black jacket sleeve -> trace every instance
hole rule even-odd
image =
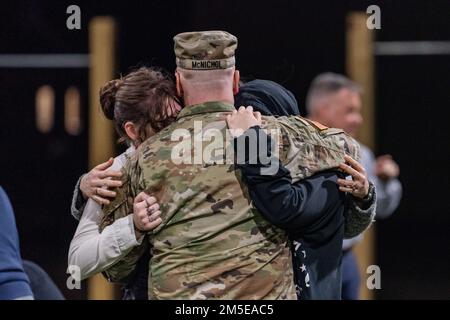
[[[346,196],[337,188],[337,171],[322,172],[293,184],[289,170],[283,166],[281,162],[271,154],[271,140],[259,126],[251,128],[235,140],[235,152],[238,152],[237,144],[245,144],[246,153],[249,153],[250,136],[254,137],[256,132],[258,149],[256,154],[247,154],[239,159],[246,159],[235,164],[241,170],[242,176],[248,187],[248,191],[254,205],[266,219],[276,226],[285,230],[292,234],[309,232],[320,229],[320,225],[327,223],[327,217],[334,212],[340,206],[344,206]],[[270,158],[272,165],[278,166],[274,175],[261,174],[261,169],[269,167],[271,164],[263,164],[262,157]]]

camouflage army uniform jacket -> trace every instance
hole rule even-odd
[[[123,186],[116,190],[117,196],[104,210],[105,215],[100,228],[132,212],[132,200],[141,190],[154,194],[161,205],[162,224],[147,234],[143,245],[137,247],[124,258],[104,273],[111,281],[121,280],[131,273],[140,255],[151,246],[152,256],[149,268],[149,299],[296,299],[291,259],[286,233],[267,222],[252,205],[245,185],[233,165],[224,160],[226,153],[233,149],[231,145],[232,137],[225,134],[227,127],[223,115],[234,110],[234,106],[220,102],[209,102],[184,108],[172,124],[144,142],[124,168]],[[359,161],[359,147],[356,141],[339,129],[320,129],[313,124],[300,117],[264,117],[264,129],[277,131],[280,137],[279,150],[279,159],[290,170],[294,182],[320,171],[335,168],[343,161],[346,152]],[[210,141],[220,142],[212,147]]]

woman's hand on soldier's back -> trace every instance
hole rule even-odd
[[[109,169],[112,165],[114,161],[112,157],[109,160],[96,166],[90,171],[82,177],[80,184],[80,190],[83,196],[86,200],[90,198],[96,202],[101,205],[106,205],[110,203],[110,199],[115,197],[116,193],[107,188],[121,187],[122,182],[118,180],[112,180],[115,178],[119,178],[123,175],[121,171],[111,170]]]

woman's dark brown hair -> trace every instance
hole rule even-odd
[[[120,137],[119,142],[123,142],[129,140],[124,128],[125,123],[130,121],[137,126],[140,142],[144,141],[147,137],[147,133],[150,128],[157,133],[172,122],[173,122],[176,116],[169,106],[177,100],[175,84],[172,78],[167,73],[160,69],[149,67],[142,67],[134,71],[119,79],[111,80],[102,87],[100,91],[100,100],[102,111],[108,119],[114,120],[116,129]]]

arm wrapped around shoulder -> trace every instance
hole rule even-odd
[[[360,161],[360,147],[358,142],[342,130],[334,128],[328,128],[304,118],[297,116],[275,118],[269,117],[264,117],[263,127],[272,138],[278,146],[278,155],[275,154],[291,173],[293,183],[319,172],[338,168],[340,163],[345,162],[344,155],[347,154],[357,161]]]

